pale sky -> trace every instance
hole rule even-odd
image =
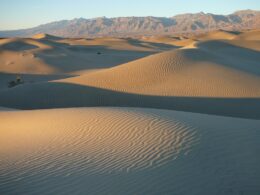
[[[0,30],[9,30],[27,28],[33,27],[50,22],[66,19],[71,19],[83,17],[84,18],[92,18],[105,16],[108,17],[131,16],[157,16],[168,17],[183,13],[194,13],[202,11],[206,13],[225,14],[229,14],[238,10],[247,9],[260,10],[260,0],[0,0]]]

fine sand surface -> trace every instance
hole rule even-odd
[[[167,194],[200,195],[205,194],[218,195],[227,194],[231,195],[243,194],[258,195],[260,191],[259,181],[260,177],[260,170],[259,166],[260,160],[258,153],[260,149],[260,121],[203,115],[181,112],[149,109],[111,108],[81,108],[73,109],[0,112],[1,123],[0,152],[0,194]]]
[[[73,39],[57,37],[45,34],[39,34],[29,38],[0,38],[0,194],[132,194],[216,195],[260,195],[260,155],[260,63],[260,30],[237,32],[220,30],[200,35],[170,36],[155,36],[120,38],[105,37],[92,39],[82,38]],[[10,88],[11,80],[16,86]],[[21,78],[22,82],[17,82],[17,78]]]

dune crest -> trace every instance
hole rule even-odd
[[[229,31],[221,30],[216,30],[218,31],[213,31],[208,33],[197,36],[196,35],[196,39],[203,40],[231,40],[236,38],[240,33],[238,32]]]
[[[43,33],[39,33],[41,34],[36,34],[33,36],[31,37],[34,39],[44,39],[53,40],[57,40],[62,39],[62,38],[55,36]]]

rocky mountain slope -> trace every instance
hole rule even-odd
[[[164,17],[129,17],[107,18],[106,17],[90,19],[86,19],[82,18],[70,20],[63,20],[42,25],[29,29],[6,31],[0,31],[0,37],[11,37],[15,36],[22,37],[28,37],[40,33],[46,33],[63,37],[87,37],[110,36],[123,36],[146,35],[162,34],[185,33],[199,33],[221,29],[228,30],[237,30],[254,29],[260,27],[260,11],[246,10],[241,11],[228,15],[217,15],[208,13],[184,14],[168,18]]]

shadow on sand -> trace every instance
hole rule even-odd
[[[132,94],[85,86],[63,83],[47,83],[30,84],[19,86],[9,89],[0,91],[0,106],[12,108],[25,109],[36,109],[59,108],[84,107],[135,107],[152,108],[173,110],[209,114],[256,119],[260,119],[260,98],[223,98],[201,97],[177,97],[157,96],[136,94]]]

